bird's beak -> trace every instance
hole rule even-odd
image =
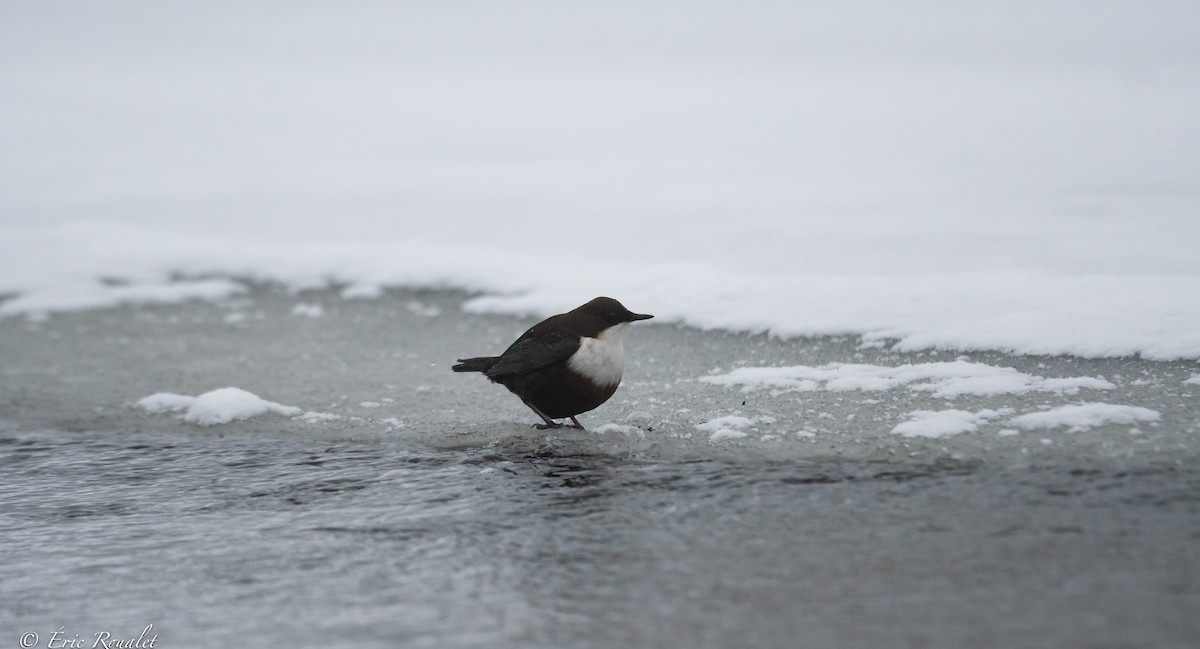
[[[650,319],[655,316],[648,314],[631,314],[628,321],[636,321]]]

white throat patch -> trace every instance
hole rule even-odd
[[[588,378],[594,383],[601,386],[610,386],[619,384],[623,375],[624,357],[622,333],[628,323],[620,323],[603,331],[596,338],[586,337],[582,338],[580,347],[568,360],[569,368]]]

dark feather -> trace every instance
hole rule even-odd
[[[529,330],[510,346],[485,373],[490,378],[527,373],[566,361],[580,346],[580,336],[570,331],[554,327],[543,327],[539,325]]]
[[[485,372],[495,364],[499,360],[498,357],[478,357],[466,359],[458,359],[458,364],[454,365],[451,369],[456,372]]]

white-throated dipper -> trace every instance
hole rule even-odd
[[[583,428],[575,416],[600,406],[614,394],[622,378],[624,366],[623,330],[630,322],[652,318],[652,315],[632,313],[616,300],[608,297],[598,297],[566,313],[555,315],[531,327],[499,356],[461,359],[451,369],[456,372],[481,372],[494,382],[504,385],[545,421],[538,428],[557,428],[561,426],[555,419],[569,418],[575,427]]]

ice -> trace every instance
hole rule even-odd
[[[1160,412],[1143,407],[1102,403],[1088,403],[1062,406],[1044,412],[1030,413],[1013,418],[1010,424],[1026,430],[1058,428],[1064,426],[1069,427],[1069,432],[1077,432],[1100,426],[1112,424],[1131,424],[1139,422],[1157,422],[1160,418]]]
[[[942,438],[977,430],[980,425],[998,417],[1011,414],[1011,409],[993,410],[989,409],[973,412],[954,409],[937,411],[920,410],[909,413],[909,420],[892,428],[892,433],[908,437]]]
[[[157,413],[172,411],[183,411],[182,420],[203,426],[212,426],[250,418],[269,413],[274,413],[289,416],[301,415],[302,409],[265,400],[250,392],[234,387],[226,387],[201,394],[197,397],[164,392],[151,395],[138,401],[136,405],[150,412]],[[315,419],[324,418],[321,414],[313,413]]]
[[[724,374],[699,377],[699,381],[727,386],[741,386],[746,391],[770,388],[803,391],[814,391],[823,388],[830,391],[883,391],[906,386],[909,390],[931,392],[938,397],[951,398],[963,395],[987,396],[1036,392],[1075,394],[1081,389],[1110,390],[1116,386],[1103,378],[1089,377],[1047,378],[1021,372],[1015,369],[957,360],[952,362],[910,364],[893,367],[865,364],[834,363],[820,366],[742,367]]]

